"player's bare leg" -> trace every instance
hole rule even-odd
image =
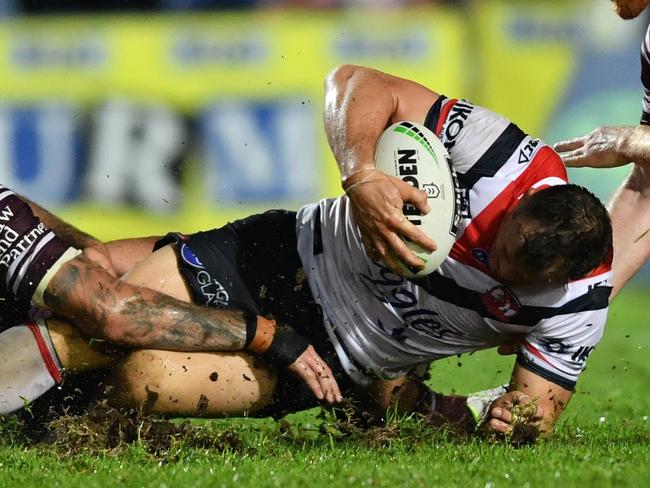
[[[109,394],[110,401],[117,406],[142,407],[147,411],[169,415],[214,416],[238,415],[257,411],[269,401],[275,386],[275,374],[269,367],[254,364],[253,356],[242,353],[194,353],[153,350],[143,350],[130,353],[116,368],[109,381],[112,388]],[[176,254],[170,245],[157,251],[133,268],[124,278],[132,284],[149,287],[183,301],[190,301],[190,293],[180,273],[169,273],[170,268],[176,270]]]
[[[46,324],[50,338],[62,367],[66,372],[73,373],[80,373],[96,369],[102,369],[114,366],[123,354],[109,353],[101,350],[98,343],[89,340],[81,334],[79,330],[72,326],[68,323],[58,319],[47,319]]]
[[[173,416],[188,416],[219,417],[254,413],[267,405],[271,398],[276,384],[275,374],[266,366],[256,364],[253,356],[243,353],[194,353],[151,350],[134,351],[120,362],[109,379],[109,400],[112,405],[122,407],[138,407],[149,413],[156,413]]]

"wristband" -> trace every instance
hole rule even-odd
[[[263,355],[274,363],[287,366],[294,362],[309,346],[309,342],[303,337],[289,327],[278,326],[275,330],[275,334],[271,344]]]
[[[266,319],[266,318],[249,313],[245,313],[246,327],[246,337],[245,348],[253,352],[260,354],[265,353],[269,348],[273,342],[276,330],[276,325],[275,321]]]

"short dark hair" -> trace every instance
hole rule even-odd
[[[573,184],[553,186],[536,192],[524,200],[515,213],[531,224],[524,233],[524,243],[520,251],[520,257],[523,265],[532,270],[544,270],[559,266],[558,275],[564,283],[581,278],[604,262],[612,246],[612,229],[609,214],[600,200],[586,188]]]

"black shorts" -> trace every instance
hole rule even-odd
[[[296,212],[272,210],[262,214],[254,215],[213,230],[190,235],[168,234],[156,244],[156,249],[175,241],[179,269],[191,290],[193,301],[201,305],[248,311],[271,318],[288,325],[309,340],[316,350],[331,368],[344,395],[349,396],[352,392],[352,384],[343,370],[323,325],[322,311],[313,298],[297,251],[296,230]],[[261,412],[260,416],[280,416],[287,413],[317,406],[318,402],[307,386],[284,369],[278,371],[278,382],[272,403]]]

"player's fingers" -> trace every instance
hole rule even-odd
[[[289,368],[291,371],[304,381],[318,399],[321,400],[324,398],[324,393],[319,382],[317,381],[316,376],[312,370],[300,359],[294,362]]]
[[[429,252],[434,252],[437,248],[436,242],[424,232],[412,223],[405,219],[399,234],[404,238],[418,245]]]
[[[338,384],[329,366],[325,363],[312,346],[308,347],[308,354],[305,358],[305,362],[313,371],[318,381],[325,396],[326,401],[331,404],[340,402],[342,398]]]
[[[512,415],[509,409],[497,407],[495,407],[490,410],[491,418],[510,424],[512,421]]]
[[[582,149],[577,150],[568,152],[560,154],[560,155],[565,166],[570,167],[579,167],[588,166],[588,160],[586,157],[586,155]]]
[[[494,418],[491,418],[487,423],[488,429],[496,432],[505,433],[509,433],[512,428],[511,424],[502,421]]]
[[[553,149],[558,152],[572,151],[579,148],[583,146],[585,142],[585,136],[557,142],[553,145]]]
[[[428,196],[426,192],[422,190],[416,188],[410,185],[406,184],[406,188],[400,188],[400,192],[402,199],[405,203],[410,203],[414,205],[421,213],[426,214],[430,212],[430,207],[428,203]]]
[[[396,234],[391,234],[389,244],[392,246],[390,251],[393,255],[393,256],[409,267],[417,269],[422,269],[424,265],[423,261],[415,255],[411,249],[406,244],[403,239]]]
[[[337,387],[336,382],[330,372],[328,373],[323,363],[313,359],[310,366],[323,392],[324,397],[323,399],[329,404],[334,404],[337,400]]]

